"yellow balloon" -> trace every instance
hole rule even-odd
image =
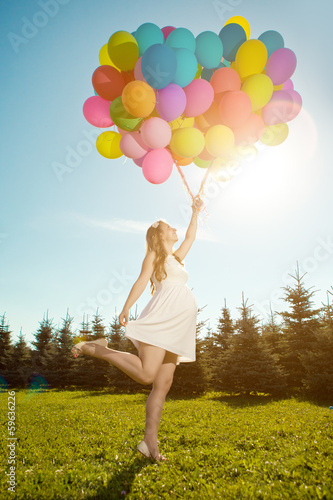
[[[134,68],[139,56],[139,49],[137,41],[133,35],[126,31],[118,31],[113,34],[110,38],[108,42],[108,53],[110,58],[117,67],[124,71],[130,71]]]
[[[101,47],[99,54],[99,59],[100,65],[109,65],[116,68],[120,73],[120,69],[116,67],[114,63],[111,60],[108,53],[108,44],[106,44]]]
[[[195,121],[194,117],[182,118],[184,117],[180,117],[170,122],[169,123],[170,126],[172,131],[181,128],[193,127]]]
[[[153,88],[148,84],[140,80],[135,80],[128,83],[124,88],[122,94],[122,102],[125,109],[133,116],[142,118],[150,115],[153,111],[155,107],[156,101],[156,96]]]
[[[219,124],[211,127],[207,132],[205,136],[205,143],[207,151],[214,157],[221,157],[231,151],[234,145],[235,140],[233,131],[228,127],[224,125]]]
[[[275,146],[279,145],[285,141],[287,137],[289,132],[289,126],[285,123],[278,124],[265,127],[265,131],[260,140],[263,144],[269,146]]]
[[[283,84],[279,84],[281,85],[274,85],[273,87],[273,91],[280,90],[284,89],[283,88]]]
[[[123,154],[120,147],[121,134],[117,133],[113,131],[104,131],[97,137],[96,144],[97,151],[104,157],[110,159],[115,159],[121,157]]]
[[[170,142],[170,147],[172,151],[176,154],[185,158],[191,158],[195,157],[201,153],[205,146],[205,140],[204,136],[201,131],[193,127],[188,127],[184,128],[179,128],[174,132]]]
[[[260,109],[268,103],[272,96],[273,92],[273,84],[271,79],[267,75],[261,74],[257,74],[247,78],[243,85],[242,89],[250,98],[252,105],[252,113]]]
[[[246,34],[247,39],[251,38],[250,37],[250,25],[249,23],[244,17],[240,16],[233,16],[226,22],[224,26],[228,24],[234,23],[240,25],[244,30]]]
[[[202,71],[203,68],[202,67],[198,62],[197,68],[197,72],[194,78],[196,79],[200,78]]]
[[[265,67],[267,60],[268,53],[266,47],[262,41],[254,39],[252,39],[243,43],[239,48],[236,55],[235,63],[236,69],[242,79],[246,78],[249,76],[257,74],[262,72]]]

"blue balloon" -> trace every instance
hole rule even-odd
[[[219,36],[223,45],[223,54],[224,58],[228,61],[235,61],[236,55],[239,48],[247,39],[245,31],[239,24],[231,23],[224,26],[220,31]]]
[[[194,52],[196,48],[196,41],[194,36],[191,31],[185,28],[177,28],[171,32],[168,36],[165,43],[170,47],[175,48],[185,48]]]
[[[284,40],[282,36],[279,32],[273,30],[269,30],[261,34],[258,38],[258,40],[262,41],[265,45],[267,49],[268,53],[268,57],[276,50],[284,47]]]
[[[141,62],[141,67],[143,75],[147,83],[152,87],[156,89],[162,89],[172,82],[175,76],[177,68],[177,59],[173,49],[164,44],[153,44],[143,54]]]
[[[223,46],[221,40],[216,33],[210,31],[206,31],[199,34],[196,39],[196,48],[195,53],[198,63],[205,68],[212,69],[218,66],[221,61],[223,54]]]
[[[164,36],[162,31],[156,24],[150,23],[144,23],[137,29],[133,36],[134,36],[138,44],[139,48],[139,57],[141,57],[144,53],[151,45],[158,44],[164,44]]]
[[[176,57],[177,63],[177,69],[174,77],[172,83],[179,85],[180,87],[184,87],[188,85],[194,78],[196,74],[198,69],[197,60],[193,52],[185,48],[179,48],[177,49],[173,49]]]

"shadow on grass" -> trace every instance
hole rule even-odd
[[[121,469],[114,473],[110,478],[107,485],[99,487],[95,493],[86,495],[84,498],[88,500],[112,500],[126,498],[131,492],[133,483],[136,477],[144,467],[155,462],[153,460],[140,456],[133,459],[134,455],[138,454],[137,450],[134,450],[133,453],[123,465]]]

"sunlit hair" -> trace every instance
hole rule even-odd
[[[161,237],[162,232],[163,228],[163,224],[167,224],[164,219],[160,219],[157,227],[150,226],[147,231],[146,236],[146,256],[149,251],[154,250],[156,253],[156,257],[154,261],[154,269],[155,277],[157,281],[161,281],[167,277],[167,273],[164,266],[166,257],[168,255],[163,245]],[[150,277],[150,291],[152,296],[156,288],[154,283]],[[173,255],[182,266],[184,266],[177,255]]]

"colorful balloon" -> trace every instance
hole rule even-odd
[[[166,121],[161,118],[155,117],[150,118],[143,123],[140,130],[142,139],[147,146],[153,149],[158,149],[165,148],[170,142],[172,136],[172,132],[170,126]]]
[[[176,73],[177,67],[177,59],[173,50],[165,44],[156,44],[149,47],[145,52],[142,57],[141,65],[142,73],[145,79],[150,86],[156,89],[162,89],[172,82]]]
[[[267,49],[268,53],[268,59],[272,53],[276,50],[284,47],[284,40],[282,36],[279,32],[273,30],[269,30],[261,34],[258,38],[258,40],[262,41],[265,45]]]
[[[221,39],[214,32],[210,31],[206,31],[199,34],[196,38],[196,46],[195,53],[198,63],[205,68],[210,69],[217,67],[220,63],[223,55],[223,47]]]
[[[97,137],[96,144],[97,151],[104,157],[110,159],[115,159],[121,157],[123,154],[120,148],[120,141],[122,136],[116,132],[110,131],[103,132]]]
[[[195,159],[194,157],[193,163],[197,166],[201,168],[208,168],[210,166],[211,162],[210,160],[203,160],[198,157],[196,157]]]
[[[166,45],[173,48],[186,48],[194,53],[196,46],[196,41],[194,36],[191,31],[185,28],[177,28],[171,31],[166,40]]]
[[[234,23],[240,25],[244,30],[246,34],[247,39],[251,38],[250,37],[250,25],[249,23],[244,17],[240,16],[234,16],[230,18],[229,18],[225,24],[225,26],[229,24]]]
[[[163,27],[162,30],[164,36],[165,42],[168,36],[175,28],[176,27],[170,26],[165,26],[167,27]]]
[[[160,117],[169,122],[174,120],[180,116],[184,111],[186,104],[187,100],[186,95],[184,89],[174,83],[170,83],[169,85],[158,91],[158,96],[156,104],[156,109],[160,116]]]
[[[143,81],[147,83],[143,75],[141,67],[142,57],[142,55],[137,61],[135,65],[134,72],[134,74],[135,80],[139,80]]]
[[[176,48],[170,50],[173,50],[176,57],[177,64],[177,68],[174,76],[172,82],[182,87],[187,86],[195,77],[197,70],[197,61],[194,53],[188,49],[184,48]]]
[[[86,120],[92,125],[96,127],[105,128],[113,126],[113,121],[111,119],[109,111],[110,107],[110,102],[104,99],[99,96],[93,96],[88,98],[85,102],[83,106],[83,113]]]
[[[231,128],[238,127],[242,125],[250,116],[252,106],[250,98],[246,93],[241,90],[237,91],[231,91],[226,93],[222,98],[219,104],[219,111],[221,119],[223,124]]]
[[[152,23],[145,23],[139,26],[134,35],[135,38],[138,44],[139,50],[139,57],[143,55],[143,54],[151,45],[158,44],[163,44],[165,40],[164,35],[162,31],[156,24]]]
[[[122,93],[122,101],[123,105],[128,112],[133,116],[141,118],[149,116],[153,111],[155,106],[156,100],[156,96],[153,88],[145,82],[138,80],[139,81],[135,81],[128,83],[125,87]]]
[[[264,144],[268,146],[275,146],[279,145],[285,141],[289,133],[289,126],[285,123],[281,123],[265,127],[265,131],[260,140]]]
[[[205,145],[205,140],[204,136],[201,131],[196,128],[191,127],[177,129],[173,134],[170,143],[170,147],[173,152],[182,157],[187,158],[194,157],[198,156],[203,149]]]
[[[94,72],[92,76],[92,81],[93,87],[99,96],[106,100],[111,101],[122,94],[125,84],[124,80],[120,72],[115,68],[108,65],[104,65],[97,68]]]
[[[113,100],[110,106],[110,114],[111,118],[115,125],[119,127],[124,130],[130,131],[134,131],[139,130],[142,122],[142,118],[136,117],[132,115],[127,111],[123,105],[121,96]]]
[[[179,129],[177,128],[182,128],[193,127],[195,122],[195,121],[193,117],[187,118],[182,117],[180,117],[170,122],[169,123],[170,126],[172,131]]]
[[[233,69],[224,67],[216,70],[213,74],[211,78],[210,82],[214,90],[215,94],[217,94],[228,91],[236,91],[241,89],[241,81],[240,77],[237,72]]]
[[[287,48],[280,48],[271,54],[267,62],[265,73],[270,77],[274,85],[279,85],[285,82],[292,76],[295,70],[297,62],[296,56],[293,51]]]
[[[267,51],[266,47],[262,41],[258,40],[252,39],[243,43],[240,47],[237,52],[235,61],[236,69],[242,79],[244,79],[252,75],[260,73],[264,70],[267,60]]]
[[[260,116],[255,113],[251,113],[248,119],[239,127],[233,129],[234,134],[235,138],[235,145],[242,145],[244,146],[253,144],[259,140],[262,136],[265,130],[265,125],[263,120]]]
[[[156,149],[151,151],[146,154],[142,163],[142,172],[145,178],[150,182],[154,184],[159,184],[165,182],[170,176],[172,172],[173,168],[173,159],[169,151],[163,148],[161,149]]]
[[[135,159],[140,158],[148,152],[148,148],[143,141],[139,132],[131,132],[122,136],[120,142],[120,148],[124,155],[129,158]]]
[[[125,31],[116,31],[110,38],[108,42],[108,53],[110,58],[115,65],[122,70],[127,71],[134,69],[137,60],[139,56],[139,48],[135,37],[131,34]]]
[[[268,103],[272,96],[273,92],[273,84],[271,79],[266,75],[262,74],[258,74],[250,77],[245,81],[242,87],[242,91],[246,93],[249,97],[251,101],[252,105],[252,112],[256,111],[260,109]]]
[[[191,83],[184,88],[185,93],[186,97],[186,106],[184,112],[184,117],[193,117],[201,115],[209,109],[214,99],[214,89],[210,83],[203,79],[194,79]]]
[[[112,62],[108,53],[108,44],[104,44],[100,50],[99,55],[99,62],[101,66],[105,65],[109,65],[116,68],[118,71],[118,72],[122,71],[120,69],[116,67],[114,63]]]
[[[301,111],[302,105],[302,99],[299,93],[294,90],[288,90],[288,92],[292,98],[293,100],[293,106],[287,120],[285,121],[290,121],[294,119],[299,113]]]
[[[221,30],[219,34],[223,47],[223,57],[228,61],[234,61],[236,57],[237,52],[239,48],[247,39],[246,33],[242,26],[239,25],[239,24],[231,23],[224,26]]]
[[[205,143],[208,153],[215,157],[220,157],[230,152],[234,145],[234,135],[231,129],[224,125],[215,125],[208,130],[205,137]]]
[[[292,97],[290,93],[291,91],[281,90],[274,92],[272,97],[268,104],[261,109],[261,115],[264,121],[265,125],[274,125],[287,122],[292,114],[294,107],[294,102]]]

